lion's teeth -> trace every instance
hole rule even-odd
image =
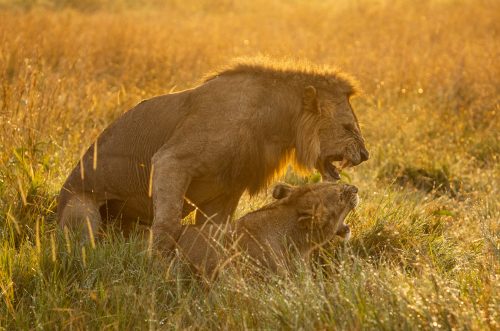
[[[341,161],[340,168],[341,170],[347,167],[348,167],[350,162],[346,159],[344,159]]]

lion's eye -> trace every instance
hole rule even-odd
[[[356,131],[355,130],[354,126],[350,123],[346,123],[348,124],[342,124],[343,128],[347,131],[352,132]]]

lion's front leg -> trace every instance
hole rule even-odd
[[[152,228],[154,242],[156,247],[164,251],[169,252],[174,249],[182,232],[182,228],[181,221],[185,194],[191,182],[191,177],[176,159],[166,154],[161,155],[157,155],[153,158],[152,193],[154,212],[154,218]]]

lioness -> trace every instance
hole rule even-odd
[[[58,216],[61,226],[78,227],[95,232],[104,220],[119,218],[124,226],[138,222],[145,225],[151,225],[155,242],[160,249],[172,250],[183,229],[180,220],[194,210],[194,204],[202,211],[196,214],[197,222],[203,222],[208,214],[217,223],[225,223],[234,211],[244,190],[253,195],[262,189],[291,162],[301,169],[317,169],[325,179],[336,180],[340,176],[332,162],[339,161],[343,167],[357,165],[369,158],[358,123],[349,101],[355,90],[353,80],[337,70],[298,65],[288,62],[273,62],[269,60],[250,60],[237,63],[211,75],[198,87],[177,93],[156,97],[142,102],[107,127],[82,157],[65,182],[60,192],[58,206]]]
[[[325,182],[299,187],[293,187],[283,184],[276,185],[272,196],[278,200],[244,216],[232,225],[227,226],[223,229],[218,225],[205,225],[201,227],[191,226],[186,229],[179,239],[178,246],[180,251],[200,274],[210,277],[216,273],[218,267],[240,251],[245,251],[249,257],[274,270],[286,266],[290,253],[297,252],[302,258],[307,259],[312,251],[329,241],[336,235],[348,239],[350,232],[349,226],[344,223],[345,216],[358,204],[358,189],[351,185]],[[224,231],[224,238],[219,234]]]

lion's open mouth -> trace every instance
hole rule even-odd
[[[324,161],[323,167],[325,171],[329,178],[330,179],[336,180],[340,180],[340,171],[345,168],[350,167],[352,166],[352,162],[346,158],[342,155],[334,155],[327,157]]]
[[[349,168],[347,167],[352,167],[353,165],[353,163],[349,160],[345,158],[343,158],[343,159],[340,163],[340,169]]]
[[[336,180],[340,180],[340,176],[339,172],[337,168],[332,162],[330,159],[326,159],[324,162],[324,168],[326,172],[330,178]]]

